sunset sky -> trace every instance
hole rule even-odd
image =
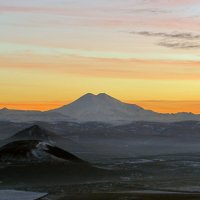
[[[0,0],[0,108],[5,107],[19,109],[25,109],[48,110],[71,102],[82,95],[89,92],[95,94],[103,92],[128,103],[134,103],[159,112],[176,112],[189,111],[200,114],[200,0],[194,0]]]

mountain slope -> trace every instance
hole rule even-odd
[[[187,113],[165,114],[157,113],[150,110],[146,110],[134,104],[124,103],[104,93],[96,95],[88,93],[75,101],[68,105],[63,106],[59,108],[44,112],[36,111],[20,111],[4,109],[0,110],[0,120],[3,121],[4,120],[18,122],[32,122],[34,121],[49,122],[53,123],[58,121],[63,122],[71,121],[80,123],[89,122],[101,122],[113,124],[125,124],[130,123],[136,121],[164,122],[191,121],[200,121],[200,115],[196,115],[192,113]]]
[[[65,115],[69,115],[71,118],[80,122],[97,121],[106,122],[111,123],[109,122],[132,121],[137,120],[142,118],[144,114],[148,117],[152,117],[156,114],[155,113],[151,111],[145,110],[137,105],[129,104],[124,103],[114,98],[113,98],[106,94],[102,93],[95,95],[89,93],[83,96],[77,100],[70,104],[54,110],[52,111]]]
[[[7,139],[0,140],[0,147],[2,147],[2,146],[15,141],[28,140],[39,140],[41,141],[55,144],[64,149],[66,149],[70,151],[70,152],[85,151],[85,150],[84,146],[79,144],[71,139],[70,139],[63,134],[60,129],[58,130],[50,131],[48,131],[54,129],[51,127],[55,125],[56,124],[51,124],[50,122],[49,127],[43,128],[43,126],[39,125],[33,125],[27,128],[21,130],[16,133],[10,137],[5,138]],[[64,124],[67,122],[64,122],[60,124]],[[66,130],[65,133],[69,131],[70,130]],[[55,127],[58,127],[58,129],[60,125],[59,125]],[[29,126],[29,124],[26,125]],[[47,123],[43,124],[44,125]]]
[[[9,143],[4,146],[0,148],[0,161],[13,162],[50,162],[65,161],[79,163],[86,163],[83,160],[68,152],[49,143],[37,140],[19,140],[21,141],[16,141]]]
[[[37,125],[32,125],[34,126],[29,127],[18,132],[11,137],[9,138],[12,140],[38,140],[49,141],[55,138],[55,137],[59,137],[54,133],[49,131]]]
[[[92,121],[112,123],[129,123],[135,121],[147,121],[168,122],[178,121],[193,120],[200,120],[200,115],[195,115],[191,113],[164,114],[157,113],[150,110],[146,110],[134,104],[130,104],[124,103],[106,94],[102,93],[95,95],[88,93],[77,100],[68,105],[62,107],[49,112],[54,112],[70,116],[74,120],[80,122],[85,122]]]

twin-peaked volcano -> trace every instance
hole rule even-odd
[[[126,124],[135,121],[141,121],[164,122],[171,122],[193,120],[200,121],[200,115],[196,115],[191,113],[163,114],[157,113],[150,110],[146,110],[134,104],[130,104],[122,102],[104,93],[96,95],[88,93],[70,104],[63,106],[59,108],[44,112],[34,111],[20,111],[10,110],[4,109],[0,110],[0,120],[17,121],[23,122],[26,121],[44,121],[53,122],[60,121],[64,122],[69,121],[73,121],[82,123],[91,121],[108,123],[115,124]]]
[[[101,94],[96,95],[89,93],[70,104],[54,110],[53,111],[61,114],[70,116],[71,118],[76,120],[80,122],[96,121],[103,122],[111,122],[130,121],[134,121],[142,118],[143,115],[147,116],[151,116],[155,114],[151,111],[148,111],[136,105],[124,103],[104,93],[99,93]]]
[[[54,112],[69,116],[74,120],[81,122],[95,121],[99,122],[114,123],[129,123],[135,121],[146,121],[169,122],[178,121],[193,120],[200,120],[200,115],[195,115],[191,113],[164,114],[157,113],[150,110],[146,110],[141,107],[134,104],[130,104],[122,102],[104,93],[101,93],[97,95],[92,94],[88,93],[70,104],[54,110],[52,111]]]

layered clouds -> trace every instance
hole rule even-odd
[[[194,48],[196,49],[200,48],[200,36],[198,33],[186,32],[173,32],[169,33],[165,32],[153,32],[145,31],[142,31],[138,32],[131,32],[132,34],[136,34],[149,37],[155,37],[159,38],[158,42],[156,44],[160,46],[171,48],[180,49],[190,49]]]
[[[200,46],[199,22],[200,4],[199,0],[169,0],[165,1],[155,0],[127,0],[123,1],[115,0],[87,0],[83,1],[79,0],[33,0],[0,0],[0,58],[1,62],[0,69],[0,91],[5,94],[3,98],[4,104],[16,95],[15,90],[19,93],[17,101],[25,101],[38,100],[42,102],[63,101],[70,98],[71,100],[81,95],[85,92],[107,92],[125,100],[136,99],[155,99],[171,100],[175,98],[181,100],[198,100],[198,91],[194,84],[200,87],[200,56],[199,52]],[[174,90],[164,95],[161,88],[157,86],[159,84],[170,91],[166,83],[170,83]],[[119,83],[126,89],[122,89],[117,93]],[[23,85],[30,85],[33,93]],[[9,77],[11,70],[16,76]],[[65,90],[65,88],[69,89],[64,92],[59,92],[59,89]],[[190,89],[190,95],[184,95]],[[140,94],[142,88],[145,95]],[[131,97],[129,91],[134,91]],[[38,92],[38,85],[42,86]],[[58,94],[51,96],[52,92]],[[180,88],[180,83],[185,86]],[[73,87],[73,92],[69,91]],[[179,96],[174,97],[175,93]]]

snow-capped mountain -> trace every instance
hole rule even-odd
[[[70,116],[74,120],[80,122],[96,121],[98,122],[115,123],[113,124],[119,123],[123,124],[124,123],[129,123],[135,121],[148,121],[169,122],[177,121],[194,120],[200,120],[200,115],[195,115],[191,113],[164,114],[157,113],[150,110],[146,110],[134,104],[124,103],[104,93],[96,95],[89,93],[68,105],[62,107],[51,111],[65,115]]]
[[[146,110],[141,107],[134,104],[130,104],[122,102],[104,93],[96,95],[88,93],[70,104],[63,106],[59,108],[44,112],[36,111],[20,111],[4,109],[0,110],[0,120],[3,121],[26,122],[41,121],[51,122],[56,122],[60,121],[64,122],[68,121],[81,123],[88,122],[100,122],[114,124],[125,124],[137,121],[165,122],[187,121],[189,120],[200,121],[200,115],[196,115],[192,113],[163,114],[157,113],[150,110]]]
[[[35,140],[22,140],[18,141],[15,141],[7,144],[0,148],[0,161],[3,162],[55,162],[60,161],[65,162],[86,163],[86,162],[74,155],[68,152],[49,143],[43,141]]]
[[[142,119],[145,113],[146,118],[147,117],[151,117],[155,114],[151,111],[145,110],[142,108],[136,105],[127,104],[120,101],[106,94],[102,93],[96,95],[89,93],[70,104],[54,110],[52,111],[65,115],[69,115],[71,118],[80,122],[96,121],[107,122],[133,121]]]

